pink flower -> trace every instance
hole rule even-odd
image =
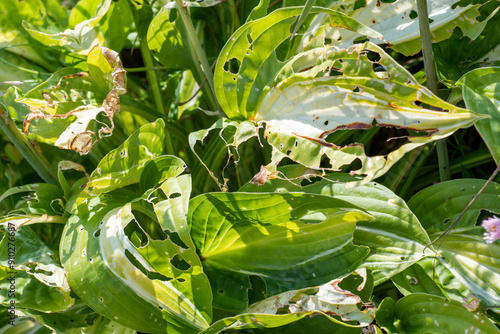
[[[482,226],[486,231],[486,233],[484,233],[484,239],[486,243],[492,243],[495,241],[500,239],[500,218],[494,216],[482,221]]]

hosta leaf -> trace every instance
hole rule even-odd
[[[277,10],[260,19],[248,22],[240,27],[232,36],[221,51],[215,69],[214,79],[216,96],[222,109],[229,118],[248,118],[254,114],[257,105],[267,84],[274,79],[275,75],[284,64],[277,59],[275,51],[278,46],[291,36],[291,28],[303,9],[299,7],[290,7]],[[343,26],[363,34],[381,37],[379,34],[347,16],[338,12],[323,8],[312,8],[311,13],[325,12],[331,20],[330,25],[335,26]]]
[[[396,332],[405,333],[456,333],[465,331],[473,333],[500,333],[496,327],[485,314],[478,312],[470,312],[458,302],[454,301],[447,301],[445,298],[421,293],[415,293],[407,296],[394,303],[384,303],[384,308],[377,310],[376,317],[378,323],[382,326]]]
[[[444,239],[438,251],[440,255],[440,261],[454,274],[457,279],[482,301],[484,301],[487,307],[500,304],[500,246],[496,243],[488,244],[484,242],[483,237],[484,228],[478,227],[471,230],[453,232]],[[435,238],[440,235],[436,234],[431,236]]]
[[[418,24],[417,1],[413,0],[409,1],[405,0],[387,1],[367,0],[365,5],[357,6],[357,1],[350,1],[346,3],[335,3],[332,8],[341,11],[381,34],[384,40],[370,39],[375,43],[388,43],[393,49],[406,55],[412,55],[418,53],[421,48],[420,34]],[[473,5],[461,6],[457,4],[459,0],[431,0],[427,2],[432,41],[437,42],[450,37],[454,28],[458,26],[468,38],[475,39],[485,26],[476,20],[479,15],[478,8],[482,5]],[[301,48],[306,49],[318,43],[317,39],[321,36],[321,45],[324,38],[328,38],[336,45],[340,47],[349,47],[359,35],[351,31],[328,26],[324,14],[319,16],[312,22],[302,41]]]
[[[22,194],[24,195],[21,200],[26,203],[17,202],[17,210],[27,215],[50,215],[52,216],[63,213],[63,193],[60,188],[54,185],[45,183],[41,183],[37,184],[27,184],[22,186],[10,188],[0,196],[0,202],[11,196],[18,196]]]
[[[201,188],[197,192],[206,192],[211,184],[210,178],[215,182],[221,190],[228,190],[227,183],[229,180],[225,174],[225,169],[224,165],[227,165],[228,158],[235,154],[234,160],[239,161],[238,149],[239,145],[251,138],[258,136],[258,130],[252,122],[244,121],[231,121],[224,118],[221,118],[209,128],[193,132],[189,136],[189,144],[192,150],[202,164],[197,166],[193,171],[194,186]],[[205,139],[209,136],[211,132],[217,133],[200,155],[195,148],[198,143],[205,144]]]
[[[409,208],[413,211],[429,234],[445,230],[461,214],[463,210],[484,185],[487,181],[478,179],[458,179],[439,183],[426,188],[422,190],[413,196],[408,203]],[[486,210],[496,213],[500,213],[500,184],[491,182],[485,189],[480,196],[478,201],[475,201],[458,222],[456,226],[460,228],[474,227],[481,210]]]
[[[96,45],[104,45],[104,39],[101,31],[98,26],[101,20],[111,7],[112,0],[106,0],[102,2],[94,1],[84,1],[79,5],[75,7],[72,15],[77,17],[83,21],[69,18],[75,24],[74,27],[66,29],[62,32],[54,33],[51,28],[46,31],[40,31],[40,27],[24,22],[24,26],[27,32],[36,40],[50,47],[58,46],[67,48],[67,49],[81,53],[87,53],[90,49]],[[88,13],[88,9],[94,12],[87,15],[81,13]],[[93,8],[84,8],[85,5],[89,5]]]
[[[439,260],[454,274],[457,279],[488,305],[500,303],[500,259],[500,249],[497,243],[486,244],[482,237],[483,229],[475,226],[481,210],[500,213],[500,208],[498,199],[500,195],[500,185],[491,182],[480,196],[480,200],[475,202],[458,222],[452,233],[440,241],[438,252],[441,256]],[[454,180],[437,184],[427,188],[416,194],[409,202],[410,207],[419,218],[430,235],[431,239],[437,238],[462,212],[486,181],[471,179]]]
[[[44,311],[62,311],[73,305],[74,299],[70,297],[70,289],[65,272],[60,265],[55,252],[39,239],[30,227],[22,227],[17,230],[13,223],[5,222],[1,228],[0,253],[0,265],[4,269],[1,274],[1,303],[7,306],[14,299],[10,297],[12,281],[15,285],[16,303],[21,307]]]
[[[11,0],[0,1],[0,48],[8,47],[8,51],[28,60],[49,70],[55,71],[59,65],[57,58],[51,50],[46,50],[41,48],[29,38],[29,35],[22,26],[22,21],[39,26],[50,26],[59,30],[59,23],[67,21],[67,11],[59,1],[50,1],[28,0],[25,1]]]
[[[346,327],[365,326],[371,323],[374,317],[374,305],[370,302],[366,302],[358,295],[352,292],[353,290],[357,292],[368,290],[371,295],[372,286],[367,285],[368,278],[366,270],[359,270],[349,276],[329,282],[319,286],[284,292],[251,305],[242,313],[234,317],[225,318],[215,323],[208,329],[202,332],[203,334],[218,333],[223,330],[253,328],[273,328],[286,325],[302,319],[308,316],[323,316],[332,323],[328,330],[337,329],[343,333]],[[362,282],[357,281],[353,289],[345,289],[340,285],[349,281],[358,276],[362,278]],[[359,310],[361,305],[364,310]]]
[[[475,126],[489,149],[496,163],[500,165],[500,140],[498,135],[500,132],[500,87],[498,83],[500,80],[500,67],[492,67],[488,68],[483,68],[474,70],[466,74],[461,80],[463,83],[463,97],[467,107],[468,108],[480,114],[490,115],[492,118],[479,121]]]
[[[190,201],[188,218],[191,234],[202,259],[205,271],[211,280],[215,298],[214,303],[219,307],[233,309],[245,309],[248,300],[247,291],[250,287],[250,276],[260,276],[268,288],[265,294],[272,295],[285,291],[323,283],[351,272],[358,266],[369,250],[365,247],[357,247],[352,244],[352,233],[358,220],[370,220],[371,216],[360,211],[353,205],[343,201],[319,195],[258,193],[211,193],[198,196]]]
[[[189,46],[186,42],[188,37],[187,36],[186,28],[180,19],[170,22],[170,10],[165,10],[154,17],[149,27],[147,34],[148,46],[160,63],[168,67],[187,69],[193,69],[195,68],[193,63]]]
[[[276,178],[261,186],[250,184],[243,186],[240,191],[302,192],[312,194],[319,194],[348,202],[364,210],[374,217],[375,220],[358,222],[354,234],[354,244],[370,247],[370,253],[364,260],[364,266],[372,270],[376,284],[380,283],[424,257],[424,249],[430,242],[429,238],[416,217],[408,207],[405,202],[391,191],[383,186],[372,182],[350,189],[346,189],[346,184],[357,179],[346,175],[333,175],[324,180],[303,187],[296,184],[301,180],[300,175],[304,173],[306,177],[313,177],[318,174],[298,166],[287,166],[279,170],[281,175],[285,175],[291,180]],[[432,248],[426,250],[425,255],[433,254]],[[293,181],[297,177],[299,181]]]
[[[70,297],[70,290],[65,291],[56,287],[47,285],[28,273],[23,271],[9,271],[9,276],[5,277],[1,277],[0,284],[0,303],[8,307],[13,300],[16,307],[26,309],[45,312],[56,312],[65,310],[73,305],[74,299]],[[15,295],[14,299],[11,295]]]
[[[481,12],[489,13],[489,18],[484,29],[478,37],[473,40],[467,38],[463,38],[461,31],[455,29],[451,38],[433,45],[434,54],[437,70],[441,77],[441,81],[449,86],[453,87],[458,80],[465,74],[473,69],[481,67],[500,65],[500,8],[497,3],[489,2],[481,8]],[[478,112],[478,110],[470,109]]]
[[[142,171],[146,163],[152,159],[161,155],[163,151],[163,145],[165,136],[164,129],[164,121],[159,118],[156,122],[145,125],[137,130],[121,145],[107,154],[101,161],[91,175],[86,187],[86,190],[93,195],[98,195],[104,192],[108,192],[120,187],[139,182]]]
[[[87,154],[100,138],[111,135],[114,129],[113,116],[120,111],[119,96],[125,94],[125,72],[121,63],[118,53],[107,48],[95,46],[90,52],[87,59],[90,74],[96,80],[92,80],[87,72],[79,72],[75,69],[69,68],[62,69],[52,75],[48,80],[31,90],[24,96],[16,101],[30,106],[31,112],[24,118],[23,131],[28,135],[31,123],[36,119],[56,121],[40,125],[38,121],[32,132],[38,136],[47,139],[59,148],[74,150],[82,155]],[[101,117],[107,118],[109,125],[102,121]],[[72,116],[76,116],[76,120],[69,120]],[[98,126],[98,130],[91,130]]]
[[[276,76],[275,81],[264,92],[254,117],[257,122],[266,124],[265,136],[280,156],[267,167],[272,169],[285,156],[309,168],[319,168],[321,159],[325,155],[329,161],[328,169],[336,170],[357,160],[362,163],[362,167],[352,173],[366,175],[364,182],[382,175],[407,152],[426,143],[449,136],[459,128],[468,127],[478,120],[488,116],[481,116],[443,101],[419,84],[402,66],[397,63],[379,47],[369,42],[341,50],[331,47],[315,49],[298,55],[289,61]],[[367,156],[362,145],[354,144],[340,147],[325,140],[328,135],[338,130],[347,129],[367,129],[375,126],[392,127],[427,133],[423,135],[407,137],[409,142],[385,156]],[[421,107],[415,103],[425,103],[442,111],[436,111]],[[369,60],[375,57],[379,60]]]
[[[202,270],[200,261],[193,249],[185,219],[190,188],[189,178],[181,176],[179,180],[171,178],[164,182],[155,196],[146,201],[134,199],[134,195],[122,190],[90,198],[82,191],[76,215],[72,216],[68,222],[62,241],[61,257],[71,286],[83,301],[97,311],[124,326],[148,333],[194,333],[208,327],[211,316],[211,295],[208,281]],[[173,167],[171,175],[179,174]]]

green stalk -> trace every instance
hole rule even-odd
[[[166,116],[169,115],[165,108],[158,74],[155,70],[149,69],[146,72],[148,81],[153,95],[153,100],[156,108],[159,113]],[[146,68],[154,68],[155,66],[154,60],[152,55],[149,49],[146,38],[142,38],[140,42],[140,46],[141,54],[143,58],[144,62]],[[175,155],[175,151],[172,144],[172,140],[168,131],[165,138],[167,153],[171,155]]]
[[[195,29],[188,12],[187,8],[183,6],[182,0],[175,0],[179,12],[182,20],[186,28],[189,37],[188,40],[192,50],[194,50],[193,56],[195,65],[198,71],[202,71],[206,78],[210,87],[212,94],[207,97],[212,109],[222,112],[217,102],[215,92],[214,81],[212,71],[205,53],[201,45],[199,40]]]
[[[428,13],[427,0],[417,0],[417,5],[419,24],[420,35],[421,37],[422,49],[427,85],[430,90],[436,95],[438,94],[437,83],[437,77],[433,53],[431,36]],[[448,152],[446,144],[446,139],[442,139],[437,142],[437,150],[440,178],[441,182],[445,181],[450,179],[450,169],[448,156]]]
[[[0,109],[0,130],[6,135],[16,148],[45,182],[50,184],[59,185],[56,171],[47,160],[27,139],[15,125],[13,121],[8,116],[6,111]]]

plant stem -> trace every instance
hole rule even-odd
[[[179,12],[182,20],[186,28],[189,37],[188,40],[190,44],[191,48],[194,52],[193,54],[195,66],[199,68],[201,64],[202,71],[206,77],[212,93],[212,95],[207,97],[209,102],[214,110],[221,111],[216,99],[214,83],[212,71],[205,53],[201,45],[197,35],[193,24],[188,13],[187,8],[183,6],[183,2],[180,0],[175,0]]]
[[[158,74],[155,70],[149,69],[146,72],[148,81],[152,92],[153,98],[154,103],[157,111],[162,115],[168,116],[168,112],[165,108],[163,100],[162,92],[159,81],[160,82]],[[140,44],[141,55],[142,55],[144,62],[146,68],[154,68],[155,66],[154,60],[152,55],[149,49],[146,38],[142,38]],[[167,154],[174,155],[175,151],[172,144],[172,140],[168,131],[165,138],[166,144]]]
[[[47,160],[27,139],[15,125],[13,121],[9,117],[6,111],[0,109],[0,128],[26,160],[46,183],[57,185],[59,185],[56,171]]]
[[[432,46],[432,42],[429,22],[427,2],[426,0],[417,0],[417,5],[419,26],[422,48],[427,85],[427,86],[436,96],[438,92],[437,77]],[[437,149],[439,169],[441,182],[445,181],[450,179],[450,172],[448,156],[448,152],[446,144],[446,139],[437,141]]]

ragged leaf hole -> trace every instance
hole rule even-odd
[[[186,271],[190,269],[191,267],[191,265],[184,260],[179,254],[177,254],[169,260],[172,265],[173,266],[179,270],[184,271]]]
[[[239,73],[241,62],[239,59],[235,58],[232,58],[225,62],[223,67],[226,72],[229,72],[235,75]],[[235,80],[235,78],[232,79]]]

